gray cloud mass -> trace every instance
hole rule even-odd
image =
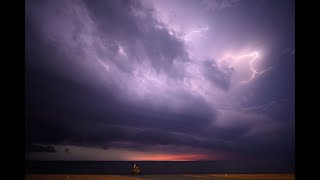
[[[269,151],[258,147],[267,147],[272,151],[275,158],[282,157],[292,149],[294,129],[294,116],[288,116],[295,109],[289,104],[295,100],[283,101],[279,105],[281,112],[276,111],[272,100],[263,103],[245,93],[257,93],[256,82],[239,88],[234,83],[234,78],[243,78],[237,73],[248,67],[249,59],[245,59],[240,63],[245,63],[238,72],[234,64],[220,61],[221,57],[210,57],[210,47],[219,46],[210,35],[205,42],[209,44],[203,51],[208,51],[205,58],[194,56],[188,43],[184,38],[184,34],[173,24],[168,23],[151,1],[127,0],[102,0],[49,1],[27,0],[25,8],[26,56],[25,62],[26,66],[26,144],[30,145],[35,143],[106,148],[120,148],[130,150],[155,151],[161,146],[166,152],[181,151],[182,147],[210,155],[220,152],[230,153],[239,157],[248,157],[251,153],[256,158],[262,158]],[[240,1],[204,1],[196,4],[200,7],[206,5],[209,10],[231,10],[239,5]],[[192,44],[206,38],[195,35],[189,37]],[[282,71],[289,75],[280,79],[290,83],[292,71]],[[280,117],[293,117],[293,119],[279,122]],[[240,97],[245,100],[245,106],[238,101]],[[232,47],[227,42],[220,47]],[[290,93],[285,99],[292,98]],[[267,84],[280,82],[269,81]],[[266,91],[265,99],[269,98]],[[267,103],[268,107],[260,106]],[[284,63],[281,68],[287,67]],[[284,149],[279,151],[278,146]],[[277,112],[275,116],[272,112]]]

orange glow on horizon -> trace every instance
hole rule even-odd
[[[172,154],[174,155],[168,154],[157,154],[159,155],[155,155],[137,156],[132,158],[131,160],[142,161],[189,161],[206,160],[210,160],[209,157],[209,156],[201,154]]]

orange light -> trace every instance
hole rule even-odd
[[[132,158],[132,160],[149,161],[190,161],[203,160],[207,160],[210,158],[206,155],[198,154],[159,154],[155,155],[151,155],[137,156]]]

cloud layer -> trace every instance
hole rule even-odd
[[[167,154],[176,153],[187,154],[181,149],[185,148],[196,155],[185,155],[186,158],[197,157],[212,159],[246,157],[250,154],[257,154],[254,158],[261,158],[269,152],[258,148],[263,144],[275,152],[272,157],[277,158],[285,154],[275,146],[284,147],[288,153],[293,147],[294,117],[290,103],[294,102],[294,96],[284,97],[291,100],[278,105],[284,109],[275,116],[260,109],[266,109],[257,104],[269,104],[274,100],[265,93],[267,103],[261,98],[255,96],[264,85],[256,84],[238,87],[236,80],[244,78],[240,71],[245,71],[251,59],[242,59],[241,66],[221,57],[198,56],[194,54],[210,54],[209,51],[203,52],[191,47],[198,42],[200,37],[194,35],[187,42],[184,38],[187,32],[166,20],[159,10],[160,5],[155,4],[151,1],[123,0],[99,1],[35,1],[31,0],[26,2],[26,102],[27,144],[38,143],[87,148],[122,149],[124,153],[139,151],[141,159],[144,153],[163,153]],[[240,1],[209,1],[211,9],[238,8]],[[288,75],[290,86],[295,83],[290,78],[294,72],[286,69],[281,71]],[[282,121],[283,115],[291,118]],[[213,43],[207,47],[213,47],[215,41],[208,41]],[[201,8],[205,2],[197,4]],[[94,152],[87,149],[88,155]],[[218,3],[217,7],[211,3]],[[220,47],[227,47],[222,43]],[[286,65],[279,65],[280,69]]]

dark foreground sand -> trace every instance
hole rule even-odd
[[[277,180],[295,180],[295,174],[226,174],[196,174],[198,175],[192,174],[170,175],[143,175],[133,176],[127,175],[129,176],[121,175],[75,175],[69,174],[71,175],[63,174],[25,174],[25,180],[210,180],[208,179],[217,180],[224,180],[228,179],[237,180],[270,180],[268,179]]]

